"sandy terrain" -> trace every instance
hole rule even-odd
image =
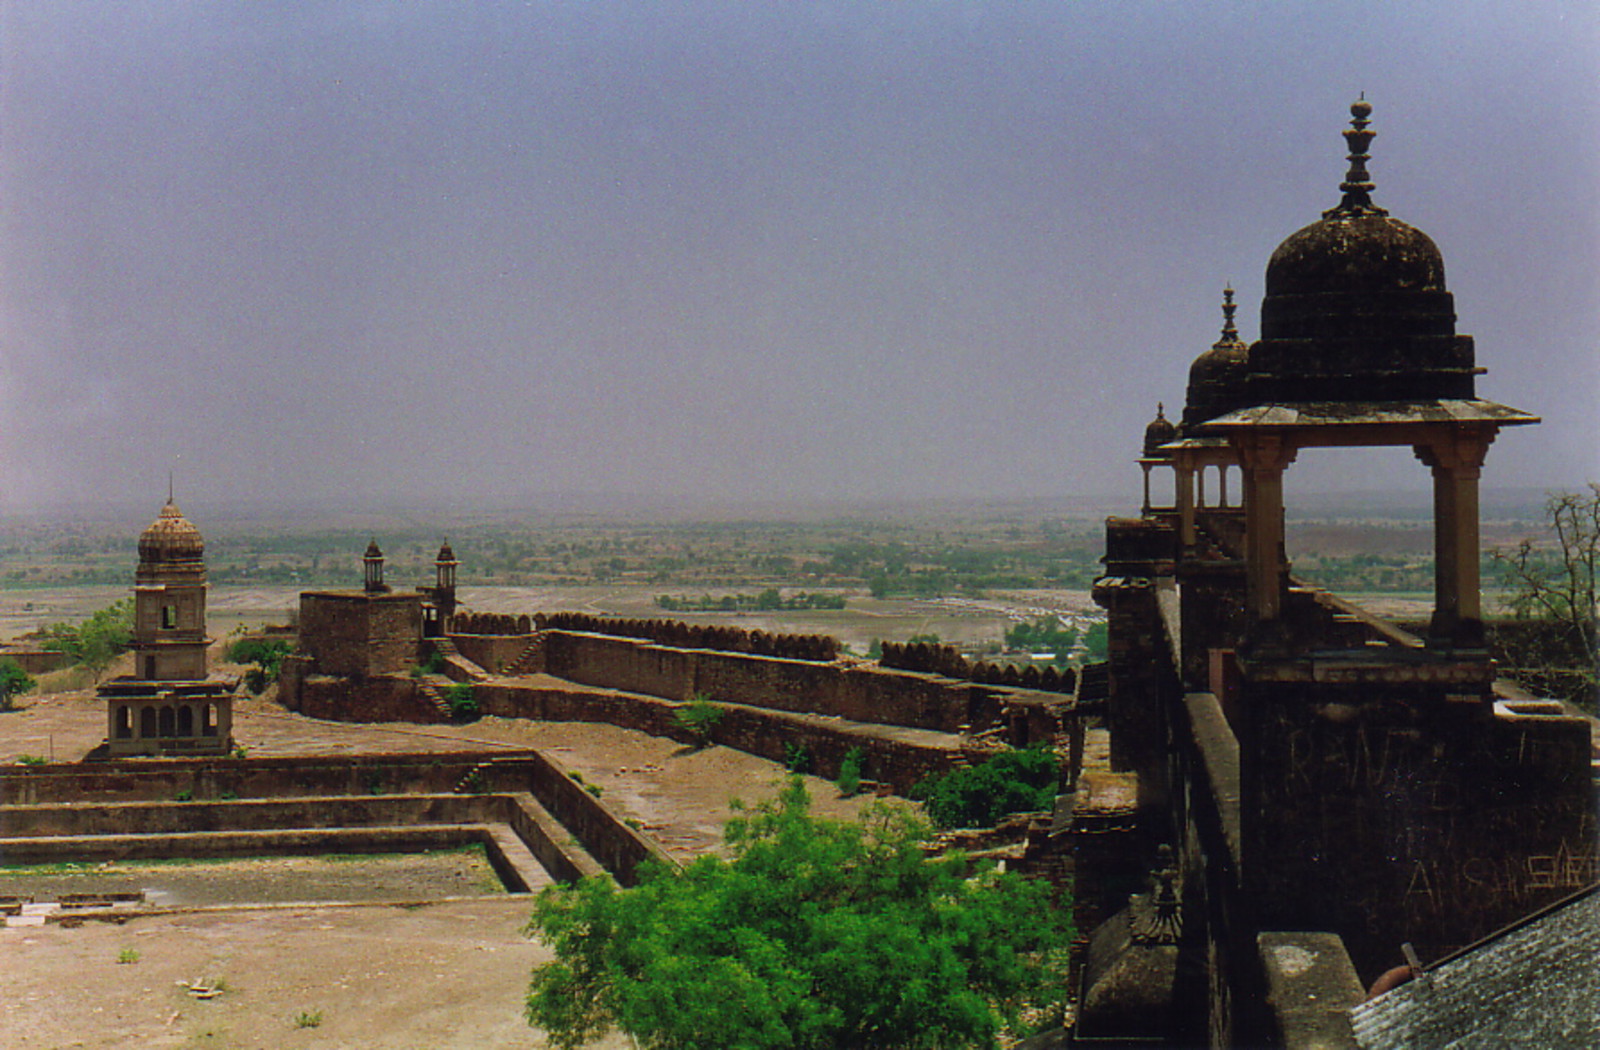
[[[230,907],[109,924],[0,928],[0,1046],[114,1048],[533,1048],[548,1045],[520,1019],[520,1003],[530,969],[549,954],[520,935],[529,912],[528,898],[502,895],[409,908],[362,906]],[[235,708],[236,737],[255,756],[430,750],[492,746],[539,747],[601,789],[607,802],[640,821],[674,854],[685,858],[717,847],[730,798],[767,798],[784,774],[778,765],[720,746],[696,752],[671,741],[609,726],[489,718],[468,726],[353,725],[304,719],[265,700],[244,700]],[[0,763],[26,753],[74,761],[104,736],[104,712],[89,693],[25,699],[25,710],[0,715]],[[851,817],[864,800],[845,800],[827,781],[807,778],[818,813]],[[260,895],[282,900],[296,865],[327,865],[316,860],[260,861],[273,888]],[[352,898],[324,873],[303,882],[310,892]],[[198,979],[225,984],[216,998],[196,999],[185,987]],[[449,871],[425,880],[433,893],[460,888]],[[239,873],[203,865],[190,870],[224,879]],[[296,1027],[296,1015],[319,1013],[317,1027]],[[621,1049],[626,1041],[613,1037],[594,1046]],[[4,878],[0,893],[16,892],[16,881]],[[137,962],[118,964],[124,951],[137,952]]]

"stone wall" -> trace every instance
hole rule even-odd
[[[1244,781],[1247,892],[1260,901],[1266,928],[1307,928],[1309,922],[1341,933],[1364,980],[1400,963],[1399,944],[1411,941],[1425,961],[1439,957],[1594,881],[1598,874],[1588,726],[1583,720],[1556,716],[1494,716],[1488,704],[1444,695],[1409,695],[1391,686],[1365,696],[1355,687],[1341,696],[1325,687],[1309,698],[1290,682],[1278,687],[1248,682],[1245,700],[1253,713],[1243,745],[1255,756]]]
[[[556,871],[537,846],[538,814],[506,811],[502,803],[474,799],[525,792],[558,819],[591,856],[626,885],[646,858],[673,864],[660,847],[591,794],[560,764],[536,751],[399,755],[369,755],[328,758],[150,760],[136,764],[76,763],[0,770],[0,838],[15,839],[53,835],[95,835],[356,827],[492,819],[510,822],[555,877],[581,872],[581,863]],[[101,806],[64,805],[87,797],[107,803]],[[497,806],[490,817],[480,807]]]
[[[899,739],[872,726],[864,726],[734,704],[722,704],[723,715],[711,732],[710,743],[732,747],[786,765],[790,747],[805,748],[815,774],[834,779],[845,755],[852,749],[861,748],[865,762],[864,777],[887,784],[901,794],[930,773],[943,771],[964,755],[959,745],[939,747]],[[479,683],[474,690],[483,714],[551,721],[584,721],[610,724],[694,744],[694,736],[674,723],[674,715],[686,705],[681,702],[646,696],[603,693],[590,690],[506,683]]]
[[[515,672],[525,673],[544,670],[542,665],[533,667],[517,666],[539,636],[531,633],[493,634],[462,633],[453,624],[448,636],[462,656],[492,674]]]
[[[956,647],[937,644],[883,642],[880,664],[883,668],[928,673],[975,682],[1067,694],[1075,693],[1077,676],[1073,668],[1060,669],[1051,664],[1020,667],[1014,664],[999,664],[982,661],[969,661]]]
[[[829,663],[839,655],[838,639],[826,635],[799,635],[779,634],[729,625],[704,625],[664,619],[621,619],[574,612],[539,613],[534,620],[538,630],[559,630],[645,639],[670,647],[692,649],[711,649]]]
[[[286,657],[280,672],[279,697],[285,707],[311,717],[335,721],[358,722],[404,721],[430,723],[448,721],[448,717],[424,698],[420,680],[409,675],[386,675],[356,678],[304,673],[305,663]]]
[[[315,673],[357,677],[404,672],[417,662],[422,635],[421,596],[415,593],[368,594],[353,592],[306,592],[301,595],[299,619],[300,651],[312,659]]]
[[[170,758],[123,762],[58,763],[29,767],[0,767],[0,805],[63,803],[93,798],[99,801],[171,801],[182,795],[196,800],[219,799],[228,794],[242,799],[340,795],[356,796],[450,792],[471,772],[477,769],[485,791],[524,791],[532,751],[497,751],[284,758]]]
[[[1005,724],[1015,692],[931,675],[894,671],[866,665],[826,664],[730,652],[679,649],[628,638],[551,630],[546,635],[545,658],[548,674],[585,684],[684,701],[704,693],[709,699],[789,711],[831,715],[855,721],[904,726],[954,733],[967,726],[973,733]]]

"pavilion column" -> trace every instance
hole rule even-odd
[[[1219,465],[1219,507],[1224,508],[1228,508],[1228,489],[1227,485],[1228,467],[1226,463]]]
[[[1256,623],[1278,621],[1282,612],[1285,571],[1283,505],[1283,473],[1295,457],[1296,449],[1275,434],[1252,434],[1239,437],[1236,445],[1243,473],[1246,534],[1245,551],[1248,613]]]
[[[1180,549],[1186,553],[1192,551],[1196,543],[1196,525],[1195,476],[1197,471],[1191,459],[1180,452],[1174,463],[1175,487],[1175,500],[1178,513]]]
[[[1479,484],[1482,465],[1494,433],[1471,431],[1453,433],[1434,443],[1414,447],[1418,458],[1431,468],[1434,494],[1435,570],[1435,608],[1429,633],[1429,646],[1444,648],[1480,648],[1485,643],[1481,603],[1479,515]]]
[[[1150,464],[1146,463],[1140,463],[1143,475],[1143,493],[1142,514],[1148,515],[1152,509],[1150,485]]]

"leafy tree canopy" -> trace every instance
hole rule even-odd
[[[625,891],[605,876],[542,892],[527,930],[553,946],[557,960],[535,969],[526,1007],[529,1022],[548,1031],[557,1046],[572,1049],[616,1026],[647,1048],[858,1048],[992,1046],[999,1031],[1042,1000],[1041,990],[1063,986],[1068,921],[1050,906],[1046,887],[1009,874],[977,869],[958,854],[928,860],[920,846],[926,827],[902,811],[878,807],[862,825],[812,818],[807,795],[797,777],[773,801],[730,821],[725,832],[732,858],[701,857],[681,872],[647,866],[639,885]]]
[[[924,801],[929,816],[937,827],[991,827],[1008,814],[1048,810],[1053,807],[1058,785],[1058,763],[1055,754],[1047,748],[1036,747],[1023,750],[1002,752],[978,765],[928,777],[913,788],[912,797]]]
[[[44,627],[43,648],[64,652],[73,663],[82,665],[93,671],[97,679],[115,657],[129,648],[133,623],[133,601],[128,597],[92,614],[81,623],[74,625],[59,623]]]
[[[0,658],[0,710],[11,710],[14,706],[14,698],[31,690],[36,684],[34,679],[24,671],[15,659],[8,657]]]

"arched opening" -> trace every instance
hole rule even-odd
[[[212,737],[217,736],[217,726],[215,720],[215,710],[214,705],[208,703],[201,705],[202,735]]]
[[[183,704],[177,708],[176,735],[180,737],[191,738],[195,736],[194,727],[194,712],[190,704]]]
[[[141,709],[140,716],[140,737],[146,739],[155,738],[158,734],[158,721],[156,712],[153,707],[146,706]]]
[[[118,739],[130,739],[133,733],[132,713],[126,705],[117,705],[115,711],[115,734]]]
[[[163,706],[159,713],[159,737],[170,738],[175,735],[175,714],[172,706]]]

